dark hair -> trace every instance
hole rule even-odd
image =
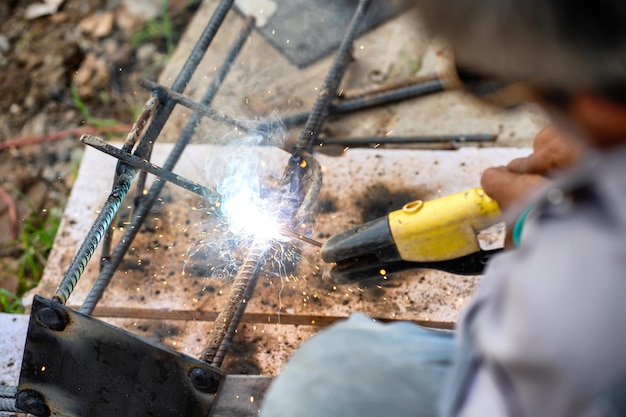
[[[567,91],[590,90],[619,101],[626,102],[626,1],[620,0],[419,0],[418,5],[427,27],[432,34],[446,39],[452,47],[458,62],[499,78],[511,80],[528,80],[551,89]]]

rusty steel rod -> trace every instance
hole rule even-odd
[[[112,156],[136,168],[154,175],[162,179],[201,196],[211,201],[218,201],[222,198],[217,191],[180,176],[162,168],[146,160],[125,152],[121,149],[115,147],[95,136],[91,135],[83,135],[80,139],[81,142]]]
[[[323,84],[303,130],[293,151],[293,155],[297,158],[299,153],[302,151],[312,152],[318,134],[328,114],[331,103],[337,95],[337,91],[351,61],[352,56],[351,51],[357,32],[370,1],[368,0],[360,0],[358,4],[349,26],[342,40],[334,60]]]
[[[119,178],[107,200],[66,272],[53,296],[54,300],[65,304],[79,280],[87,264],[93,255],[96,248],[102,240],[129,189],[136,174],[136,169],[127,165],[123,164],[119,167]],[[174,82],[172,87],[173,91],[182,92],[195,72],[207,49],[224,20],[226,14],[231,8],[235,0],[222,0],[215,11]],[[145,157],[149,152],[159,134],[172,111],[175,103],[168,102],[158,108],[154,114],[142,139],[137,146],[135,156]],[[110,265],[106,264],[102,272]]]
[[[159,107],[160,102],[157,97],[153,96],[147,101],[128,134],[122,148],[123,151],[130,153],[149,119]],[[105,263],[110,257],[113,234],[113,229],[110,224],[103,238],[101,250],[101,258],[100,269],[102,269]],[[118,164],[114,177],[113,183],[116,184],[119,179],[119,171],[124,169],[120,166]],[[111,223],[115,223],[115,215]]]
[[[496,140],[498,136],[497,134],[457,134],[455,135],[436,135],[414,136],[383,136],[361,137],[344,138],[326,137],[319,140],[320,145],[336,145],[348,147],[360,147],[364,146],[393,144],[406,145],[434,144],[451,143],[456,144],[471,143],[492,142]]]
[[[231,289],[224,306],[218,315],[208,336],[207,346],[200,355],[200,359],[210,364],[221,363],[225,351],[220,354],[221,358],[219,360],[217,355],[225,339],[231,339],[239,323],[233,319],[239,309],[245,309],[244,296],[249,286],[256,281],[260,262],[263,258],[266,251],[267,242],[263,240],[255,240],[251,244],[246,257],[242,265],[239,269],[232,284]],[[243,310],[239,314],[239,319],[243,313]]]
[[[161,179],[157,178],[141,203],[137,207],[130,225],[126,228],[120,241],[113,251],[109,262],[104,266],[81,308],[80,313],[91,314],[99,301],[128,250],[150,210],[156,201],[165,184]],[[210,105],[231,68],[233,63],[243,47],[254,25],[253,20],[248,22],[229,51],[226,58],[211,83],[201,101],[202,105]],[[183,151],[195,133],[199,125],[202,115],[198,113],[194,113],[181,133],[174,147],[163,166],[164,170],[173,170]]]
[[[190,98],[182,94],[173,91],[164,86],[149,80],[141,80],[141,87],[155,91],[160,91],[165,95],[175,102],[181,105],[212,119],[229,125],[238,128],[244,132],[248,132],[252,130],[250,126],[243,122],[225,114],[211,108],[207,105],[197,102]]]

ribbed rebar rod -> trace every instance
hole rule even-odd
[[[158,108],[160,101],[156,96],[152,96],[146,103],[127,136],[122,148],[122,151],[131,152],[138,138],[141,134],[146,124],[150,118]],[[100,267],[101,269],[105,261],[109,259],[110,255],[113,233],[113,227],[109,226],[102,241],[101,256],[102,261]],[[120,169],[119,163],[115,172],[113,183],[116,184],[118,181]],[[115,215],[111,222],[115,222]]]
[[[152,90],[160,90],[172,100],[181,105],[219,122],[221,122],[237,128],[245,132],[247,132],[251,130],[248,125],[232,117],[220,112],[179,93],[177,93],[159,84],[149,80],[142,80],[140,83],[142,87]]]
[[[353,43],[369,2],[369,0],[360,0],[358,4],[349,26],[343,38],[331,67],[321,88],[314,106],[296,145],[293,150],[295,156],[300,151],[307,151],[311,152],[323,123],[328,114],[329,107],[332,101],[337,95],[337,90],[351,61],[351,51]]]
[[[15,398],[0,398],[0,412],[22,413],[24,412],[18,408],[17,407]]]
[[[457,144],[468,143],[493,142],[497,139],[498,134],[461,134],[457,135],[436,135],[414,136],[380,136],[364,137],[342,138],[328,137],[320,139],[319,143],[325,145],[337,145],[351,147],[374,145],[399,144],[405,145],[420,144],[459,143]]]
[[[112,156],[140,170],[147,172],[199,195],[211,201],[215,201],[220,199],[219,193],[215,190],[192,181],[178,175],[168,170],[166,170],[146,160],[125,152],[123,150],[113,146],[99,138],[92,135],[83,135],[80,139],[81,142]]]
[[[16,386],[2,385],[0,385],[0,397],[4,397],[13,398],[17,395],[18,389]]]
[[[373,94],[366,96],[332,102],[328,109],[329,115],[345,114],[367,109],[373,107],[379,106],[444,91],[446,88],[446,83],[438,79],[421,83],[404,86],[396,89]],[[283,117],[278,120],[279,123],[287,127],[291,127],[299,125],[305,122],[309,119],[311,112],[307,111]]]
[[[110,195],[103,209],[97,217],[86,238],[61,282],[53,298],[61,303],[65,304],[88,263],[111,223],[136,174],[136,169],[125,164],[118,165],[119,178],[118,183],[113,186],[114,190]],[[235,0],[222,0],[210,20],[183,66],[172,86],[172,90],[182,92],[197,68],[208,47]],[[152,120],[147,129],[135,152],[135,156],[144,157],[149,153],[152,146],[173,109],[174,103],[168,103],[159,107],[153,115]],[[110,264],[106,263],[101,272]]]
[[[65,304],[79,280],[85,268],[110,225],[114,216],[119,208],[131,185],[135,174],[135,169],[121,174],[116,185],[101,210],[71,263],[53,297],[53,299]]]
[[[247,253],[247,256],[242,265],[239,269],[232,284],[230,292],[223,307],[215,321],[212,329],[208,337],[207,346],[201,354],[200,359],[208,363],[213,363],[236,313],[240,304],[242,304],[246,290],[249,284],[255,280],[253,278],[258,272],[259,265],[267,249],[268,243],[264,240],[255,240],[251,244]]]
[[[90,314],[92,313],[138,232],[141,225],[149,213],[151,208],[157,200],[165,184],[161,179],[157,178],[152,185],[145,198],[136,209],[130,226],[126,227],[120,241],[113,251],[110,260],[100,272],[96,281],[80,309],[81,313]],[[248,22],[229,51],[224,61],[200,102],[208,106],[213,100],[236,58],[244,45],[254,25],[253,20]],[[173,170],[182,153],[196,131],[202,116],[198,113],[194,113],[185,127],[163,166],[163,170]]]
[[[221,367],[226,355],[230,349],[237,329],[242,319],[248,304],[248,301],[252,298],[256,284],[258,281],[259,273],[258,268],[251,276],[244,293],[242,299],[235,312],[230,322],[227,330],[220,345],[215,354],[210,364],[217,367]]]

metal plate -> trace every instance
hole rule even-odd
[[[83,315],[55,302],[36,296],[33,304],[19,385],[22,401],[48,411],[32,413],[38,415],[107,417],[116,416],[206,416],[210,408],[221,374],[220,370],[173,350],[155,345],[146,340],[88,316]],[[202,382],[209,382],[214,385],[202,387]],[[37,397],[46,405],[36,404]]]

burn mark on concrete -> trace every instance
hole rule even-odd
[[[317,214],[327,214],[337,212],[338,209],[336,200],[334,197],[326,195],[327,196],[321,196],[318,200],[316,211]]]
[[[384,216],[390,212],[401,208],[407,203],[415,200],[426,199],[429,194],[429,190],[425,187],[401,188],[391,188],[382,183],[377,183],[369,186],[363,195],[357,198],[354,203],[360,213],[362,223]]]

